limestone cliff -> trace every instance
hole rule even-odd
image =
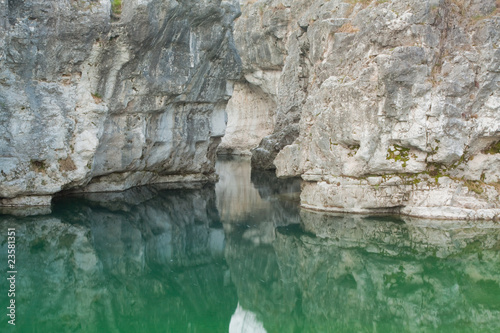
[[[78,188],[85,191],[120,190],[147,183],[212,179],[214,174],[215,151],[225,129],[225,108],[232,90],[228,80],[238,79],[241,62],[233,45],[232,29],[233,21],[241,13],[237,0],[186,1],[134,0],[123,1],[121,8],[111,6],[110,0],[56,1],[34,0],[1,0],[0,5],[0,205],[48,204],[52,194],[62,190]]]
[[[111,7],[109,0],[69,2],[65,1],[0,1],[0,205],[48,204],[53,193],[68,189],[88,191],[119,190],[147,183],[204,180],[213,179],[215,151],[224,133],[227,107],[229,130],[219,152],[247,153],[252,149],[253,168],[276,168],[279,177],[301,176],[304,182],[301,198],[303,207],[332,211],[398,213],[428,217],[475,219],[500,217],[500,49],[500,2],[493,0],[406,0],[402,1],[336,0],[222,0],[188,1],[124,0],[122,8]]]
[[[301,176],[305,181],[301,197],[303,207],[332,211],[365,212],[390,212],[429,217],[474,219],[479,218],[494,219],[500,217],[500,49],[500,3],[494,0],[316,1],[297,0],[287,1],[246,1],[236,27],[247,27],[235,33],[238,49],[245,51],[242,55],[245,78],[279,70],[276,98],[276,122],[273,134],[264,138],[253,154],[254,166],[276,169],[279,176]]]
[[[252,148],[252,167],[259,169],[274,169],[273,161],[277,154],[283,147],[292,143],[298,137],[301,106],[306,96],[308,67],[305,58],[300,56],[301,51],[297,42],[298,34],[296,22],[307,2],[293,1],[284,3],[276,1],[241,1],[242,16],[236,21],[234,34],[236,46],[242,59],[243,71],[243,78],[236,84],[242,88],[234,94],[229,103],[232,107],[228,111],[229,120],[228,127],[228,138],[224,138],[223,145],[227,147],[231,145],[238,149],[238,141],[231,139],[231,113],[236,113],[236,117],[240,118],[251,109],[253,113],[259,113],[259,118],[253,120],[252,127],[241,128],[240,131],[262,138],[258,146],[252,141],[247,143],[246,149]],[[259,123],[272,124],[267,126],[258,125]],[[253,127],[260,129],[251,133]],[[261,108],[268,110],[259,112]]]

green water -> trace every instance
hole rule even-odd
[[[9,214],[0,215],[0,265],[3,276],[0,281],[0,332],[500,332],[500,225],[492,222],[474,224],[463,222],[422,220],[396,217],[334,216],[304,211],[298,208],[296,196],[300,183],[275,180],[269,173],[250,173],[248,161],[226,160],[217,164],[221,179],[218,185],[189,190],[171,190],[147,186],[116,194],[95,194],[57,199],[50,214],[22,217]],[[16,229],[16,327],[8,325],[7,236],[8,227]]]

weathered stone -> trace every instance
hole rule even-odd
[[[218,149],[218,154],[227,154],[250,155],[250,149],[257,147],[263,138],[273,132],[274,128],[274,113],[276,106],[275,101],[258,86],[249,83],[237,82],[235,85],[232,97],[229,101],[226,109],[228,120],[226,132]]]
[[[291,34],[295,27],[289,24],[300,14],[299,10],[291,11],[289,2],[267,1],[241,1],[243,15],[235,23],[235,43],[242,60],[244,77],[237,84],[246,89],[239,89],[229,103],[228,115],[229,119],[227,138],[223,139],[224,152],[242,153],[252,150],[252,167],[258,169],[274,169],[273,161],[277,153],[285,146],[292,143],[298,136],[299,107],[306,95],[300,92],[305,86],[306,80],[296,78],[307,67],[302,64],[303,60],[296,51],[301,34]],[[258,117],[247,118],[249,114],[259,112]],[[231,125],[233,119],[239,123],[237,127]],[[245,141],[247,146],[242,148]],[[239,139],[244,137],[250,140]]]
[[[314,209],[356,212],[393,211],[420,216],[450,218],[499,218],[500,165],[498,144],[500,140],[499,61],[500,20],[498,2],[491,0],[465,1],[311,1],[299,0],[282,2],[263,0],[255,2],[247,1],[236,27],[235,36],[246,35],[241,26],[253,25],[252,39],[262,42],[257,46],[251,47],[248,39],[236,38],[238,49],[246,51],[242,57],[244,71],[251,72],[274,65],[281,69],[277,97],[276,123],[274,133],[263,139],[259,147],[253,151],[253,166],[265,168],[276,168],[280,177],[301,176],[306,181],[302,195],[302,205]],[[388,177],[382,183],[373,185],[365,180],[371,176]],[[274,62],[278,50],[282,53],[283,63]],[[262,48],[275,51],[262,53]]]
[[[124,1],[120,14],[112,12],[109,0],[71,2],[31,0],[29,1],[1,1],[0,20],[0,204],[30,203],[22,197],[49,196],[59,191],[78,188],[89,191],[121,190],[146,183],[200,180],[213,180],[216,148],[225,130],[225,108],[232,89],[228,80],[239,79],[240,61],[233,44],[232,31],[233,20],[241,13],[237,0],[191,1]]]

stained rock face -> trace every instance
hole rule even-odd
[[[281,177],[301,176],[304,182],[301,198],[303,207],[329,211],[402,213],[415,216],[470,219],[498,219],[500,214],[500,50],[500,4],[496,0],[314,1],[305,0],[211,1],[188,1],[130,0],[119,11],[106,0],[77,2],[29,0],[0,2],[0,205],[48,205],[52,194],[69,188],[90,191],[120,190],[147,183],[213,180],[215,152],[225,130],[227,100],[235,90],[228,108],[230,129],[220,151],[247,154],[251,148],[253,168],[275,169]]]
[[[253,155],[254,165],[269,168],[274,164],[280,177],[301,176],[306,181],[301,195],[302,205],[311,209],[354,212],[392,212],[418,216],[473,219],[477,218],[494,219],[500,216],[499,190],[500,186],[500,51],[498,47],[500,36],[499,3],[492,0],[464,1],[260,1],[243,6],[241,20],[251,21],[256,31],[246,38],[259,42],[252,48],[249,41],[243,43],[249,55],[242,56],[245,71],[258,70],[275,66],[281,68],[279,81],[275,132],[264,139]]]
[[[111,9],[110,0],[68,2],[35,0],[25,1],[0,1],[0,205],[49,204],[52,194],[65,189],[79,188],[88,191],[120,190],[148,183],[213,179],[216,148],[225,130],[225,107],[232,90],[229,80],[237,79],[240,71],[240,60],[233,45],[232,26],[234,19],[240,14],[238,1],[184,1],[134,0],[124,1],[121,10]]]
[[[288,113],[279,110],[285,104],[281,101],[289,97],[281,95],[279,89],[283,86],[281,79],[284,56],[286,52],[285,33],[288,20],[287,16],[272,17],[264,13],[264,8],[268,7],[268,3],[251,1],[240,1],[243,15],[236,20],[234,30],[235,44],[242,59],[243,71],[243,76],[235,85],[234,93],[227,107],[228,119],[228,125],[226,134],[222,141],[220,153],[243,154],[249,154],[251,150],[259,146],[263,138],[281,130],[281,118]],[[260,162],[255,165],[255,161],[264,159],[253,159],[253,168],[260,168]],[[278,37],[272,32],[281,31]],[[251,153],[255,155],[255,149]]]

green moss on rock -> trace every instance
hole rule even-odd
[[[407,166],[407,161],[409,161],[409,153],[410,149],[405,147],[404,147],[394,144],[393,146],[388,148],[386,158],[386,160],[402,161],[402,166],[405,167]]]
[[[492,144],[489,147],[483,151],[483,153],[488,154],[499,154],[500,152],[500,141],[497,142]]]

